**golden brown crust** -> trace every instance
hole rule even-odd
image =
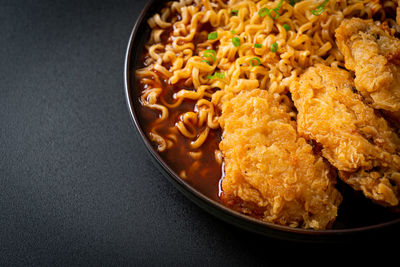
[[[398,154],[400,149],[400,139],[384,119],[376,115],[374,109],[363,103],[361,96],[351,91],[354,86],[353,80],[348,72],[337,68],[320,65],[308,69],[297,81],[292,83],[290,90],[298,112],[297,120],[299,133],[306,138],[314,140],[323,146],[322,153],[339,171],[341,178],[357,190],[362,190],[366,196],[383,204],[393,206],[398,205],[400,197],[400,158]]]
[[[396,22],[399,26],[400,24],[400,0],[398,1],[397,1],[396,16]]]
[[[240,94],[224,103],[220,122],[223,129],[223,141],[219,144],[225,160],[225,176],[222,183],[224,194],[225,203],[229,203],[238,198],[248,205],[235,206],[246,213],[246,206],[255,206],[263,212],[261,216],[264,221],[295,227],[300,226],[306,228],[323,229],[336,218],[338,205],[341,201],[341,195],[334,187],[335,182],[331,174],[329,165],[323,161],[322,157],[314,155],[311,147],[304,138],[299,138],[296,129],[296,124],[287,113],[285,105],[280,104],[277,98],[264,90],[254,89]]]
[[[383,205],[394,206],[398,206],[400,197],[399,193],[400,177],[400,173],[398,169],[384,168],[380,168],[375,171],[369,171],[362,169],[359,172],[351,173],[340,171],[340,175],[341,179],[351,186],[356,190],[361,190],[364,194],[367,197],[374,200],[374,201]]]
[[[390,35],[385,29],[385,27],[376,25],[372,20],[364,20],[357,18],[353,18],[349,20],[344,20],[336,31],[336,42],[345,59],[345,64],[346,68],[355,72],[355,85],[357,89],[375,108],[387,110],[392,112],[400,110],[400,69],[397,65],[400,61],[400,40]]]

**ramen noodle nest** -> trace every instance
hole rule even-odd
[[[148,21],[151,31],[142,59],[142,68],[136,70],[136,79],[141,89],[139,100],[144,109],[141,115],[146,125],[146,133],[158,150],[179,175],[205,193],[214,196],[228,207],[261,220],[286,226],[316,229],[325,229],[332,226],[337,216],[342,195],[335,187],[338,178],[376,203],[394,211],[399,209],[400,191],[400,141],[399,134],[400,114],[400,53],[398,5],[396,1],[362,0],[279,0],[273,1],[227,0],[181,0],[167,3],[159,14],[153,15]]]

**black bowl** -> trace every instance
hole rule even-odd
[[[135,70],[141,67],[140,63],[144,46],[149,37],[150,29],[147,23],[147,19],[154,14],[160,11],[167,1],[163,0],[150,0],[141,13],[134,27],[130,37],[126,54],[124,76],[126,100],[130,114],[139,135],[150,154],[155,164],[170,182],[186,196],[192,201],[205,210],[219,218],[227,222],[247,230],[264,235],[281,239],[300,241],[325,242],[333,242],[347,240],[352,240],[369,236],[372,234],[382,234],[384,229],[399,229],[400,219],[398,215],[392,213],[386,209],[373,204],[372,202],[354,192],[345,185],[339,182],[341,188],[345,198],[340,208],[339,215],[336,225],[337,229],[323,230],[310,230],[287,227],[261,221],[242,214],[230,209],[201,193],[177,175],[154,148],[145,133],[142,126],[141,119],[137,113],[139,106],[139,93],[136,87],[136,79],[134,74]]]

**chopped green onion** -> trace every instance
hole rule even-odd
[[[279,12],[283,4],[283,0],[280,0],[277,6],[273,9],[272,10],[274,13],[275,11],[276,16],[273,16],[271,11],[269,14],[269,15],[272,19],[276,19],[280,16]]]
[[[301,0],[289,0],[289,4],[292,6],[293,6],[298,2]]]
[[[271,46],[271,52],[275,52],[273,53],[277,52],[278,48],[278,45],[275,41]]]
[[[211,49],[206,50],[204,51],[203,56],[207,58],[211,58],[214,61],[216,61],[216,51]]]
[[[218,33],[216,32],[211,32],[213,33],[209,33],[208,36],[208,40],[216,40],[218,37]]]
[[[279,12],[279,9],[275,8],[271,10],[270,9],[268,14],[272,19],[276,19],[280,16]],[[277,15],[272,15],[272,11],[276,14]]]
[[[288,24],[284,24],[283,27],[286,31],[289,31],[291,29],[289,25]]]
[[[202,62],[204,62],[208,64],[208,65],[212,65],[211,64],[210,62],[206,60],[202,60]]]
[[[231,32],[232,34],[236,34],[236,31],[232,30]]]
[[[240,10],[232,10],[231,12],[232,16],[237,16],[239,11]]]
[[[318,16],[322,14],[325,10],[325,7],[328,2],[330,1],[328,0],[324,0],[322,4],[317,7],[315,7],[317,8],[311,11],[313,15]]]
[[[265,8],[262,8],[258,13],[261,18],[265,17],[268,13],[269,15],[269,9]]]
[[[241,42],[240,43],[240,39],[237,37],[233,37],[232,40],[232,42],[235,47],[239,47]]]
[[[279,12],[282,6],[283,2],[283,0],[280,0],[277,6],[274,8],[270,10],[267,8],[263,8],[258,12],[259,16],[263,18],[264,17],[268,14],[272,19],[276,19],[280,16]],[[275,13],[274,15],[272,14]]]
[[[261,62],[259,58],[255,57],[251,59],[250,60],[251,67],[252,65],[253,67],[261,65]],[[257,65],[253,64],[254,59],[255,60],[257,61]]]
[[[283,0],[280,0],[280,1],[275,9],[277,9],[279,11],[281,9],[283,2]]]
[[[209,79],[216,79],[214,78],[224,79],[225,77],[225,72],[221,71],[223,72],[219,73],[215,72],[213,75],[209,75],[208,78]]]
[[[254,47],[257,48],[261,48],[262,46],[262,44],[256,44],[258,43],[254,44]]]
[[[325,8],[322,6],[318,6],[317,8],[311,11],[313,15],[318,16],[322,14],[324,12]]]

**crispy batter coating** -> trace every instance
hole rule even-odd
[[[396,16],[396,22],[399,26],[400,24],[400,0],[397,1]]]
[[[387,110],[393,112],[400,110],[400,66],[400,40],[390,35],[385,29],[390,29],[384,25],[378,26],[371,20],[364,20],[357,18],[343,21],[336,31],[336,41],[339,48],[345,58],[345,67],[350,70],[355,71],[355,85],[358,91],[372,104],[374,108]]]
[[[351,90],[354,86],[353,80],[348,72],[337,68],[333,68],[321,65],[309,68],[298,80],[292,83],[290,90],[292,94],[292,98],[298,111],[297,121],[299,134],[308,139],[316,140],[323,147],[322,154],[333,165],[338,168],[340,177],[347,183],[357,190],[362,190],[366,196],[384,205],[395,206],[399,204],[400,194],[400,158],[398,154],[400,150],[400,139],[389,126],[386,120],[376,114],[374,110],[362,101],[362,97]]]
[[[334,188],[335,181],[332,174],[332,168],[319,156],[314,155],[312,146],[308,144],[304,138],[297,137],[296,124],[290,117],[284,104],[279,104],[279,96],[274,97],[265,90],[254,89],[243,93],[224,103],[220,123],[223,130],[223,141],[219,144],[225,160],[225,176],[222,181],[223,199],[226,204],[245,213],[251,213],[258,209],[261,220],[294,227],[300,226],[304,228],[324,229],[336,218],[338,206],[341,201],[341,194]],[[236,206],[238,198],[240,203]]]

